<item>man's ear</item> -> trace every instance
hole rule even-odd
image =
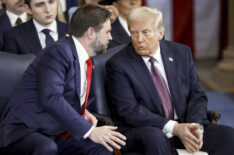
[[[86,32],[87,37],[92,40],[95,40],[96,38],[96,32],[93,27],[89,27]]]
[[[160,31],[162,32],[159,32],[159,40],[163,40],[162,39],[164,35],[164,31]]]
[[[30,7],[26,4],[25,5],[25,9],[28,14],[32,15],[32,11]]]

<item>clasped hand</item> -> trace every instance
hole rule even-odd
[[[116,131],[117,129],[117,127],[111,126],[106,126],[96,127],[97,123],[97,121],[96,117],[91,114],[87,109],[85,112],[84,118],[92,124],[93,124],[94,128],[91,132],[89,136],[88,136],[93,142],[101,144],[107,149],[112,152],[113,150],[112,146],[113,147],[119,149],[127,143],[125,143],[126,137],[120,133]]]
[[[173,131],[173,135],[178,136],[184,145],[186,149],[189,153],[193,153],[199,151],[201,148],[203,144],[203,134],[199,129],[199,124],[183,123],[177,123],[174,127]]]

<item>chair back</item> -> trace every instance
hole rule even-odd
[[[4,109],[10,98],[14,93],[16,89],[23,74],[27,68],[30,63],[31,63],[35,56],[33,54],[21,55],[13,54],[5,52],[0,51],[0,119]]]
[[[105,81],[106,77],[105,76],[106,72],[105,65],[108,60],[115,54],[120,51],[120,50],[126,46],[126,44],[122,44],[124,45],[120,45],[113,48],[108,49],[106,53],[98,55],[94,57],[93,56],[94,71],[93,70],[94,75],[95,89],[96,103],[96,107],[97,113],[102,115],[109,116],[110,116],[110,111],[106,100],[105,91]]]

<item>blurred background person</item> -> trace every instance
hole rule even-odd
[[[3,33],[8,30],[12,27],[20,24],[27,21],[27,15],[25,11],[24,2],[24,0],[1,0],[2,6],[3,8],[1,12],[2,12],[2,15],[0,17],[0,49],[2,48],[3,44],[3,39],[2,41]]]
[[[79,0],[78,2],[78,6],[74,6],[70,8],[69,7],[68,14],[68,20],[70,21],[73,14],[79,7],[85,4],[88,4],[97,5],[101,7],[106,9],[111,12],[111,16],[110,19],[112,23],[114,22],[119,14],[117,9],[112,5],[112,0]]]
[[[13,28],[6,32],[3,37],[4,42],[3,51],[18,54],[25,54],[32,53],[36,55],[43,49],[48,45],[52,44],[55,41],[62,37],[67,33],[68,29],[68,25],[57,20],[56,20],[58,9],[58,0],[25,0],[27,11],[32,17],[32,19],[25,23],[19,26]]]
[[[111,31],[112,39],[109,44],[108,47],[109,48],[115,47],[115,46],[123,44],[127,44],[127,43],[131,42],[130,34],[128,30],[127,21],[126,22],[128,12],[133,8],[134,8],[138,7],[142,5],[142,0],[112,0],[114,6],[118,9],[119,15],[117,19],[116,19],[114,23],[112,23],[112,29]]]

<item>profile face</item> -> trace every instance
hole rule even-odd
[[[102,29],[98,32],[96,32],[96,39],[93,45],[93,48],[96,54],[98,54],[105,53],[110,40],[112,40],[112,37],[110,32],[111,30],[111,23],[109,18],[103,25]]]
[[[127,17],[128,14],[131,9],[141,6],[142,2],[142,0],[118,0],[112,4],[114,4],[114,6],[116,6],[118,10],[120,15],[126,17]]]
[[[131,35],[132,41],[134,48],[139,55],[148,57],[153,56],[157,49],[159,44],[159,40],[161,40],[163,36],[163,33],[158,31],[156,28],[155,23],[156,22],[152,19],[144,19],[146,20],[130,21],[129,26],[129,30]]]
[[[4,3],[6,7],[7,10],[15,14],[19,15],[23,13],[24,12],[25,12],[24,0],[2,0],[2,3]]]
[[[29,14],[31,14],[36,21],[41,25],[45,27],[48,27],[55,19],[57,15],[57,9],[58,5],[57,0],[32,0],[30,4],[30,6],[27,10]]]

